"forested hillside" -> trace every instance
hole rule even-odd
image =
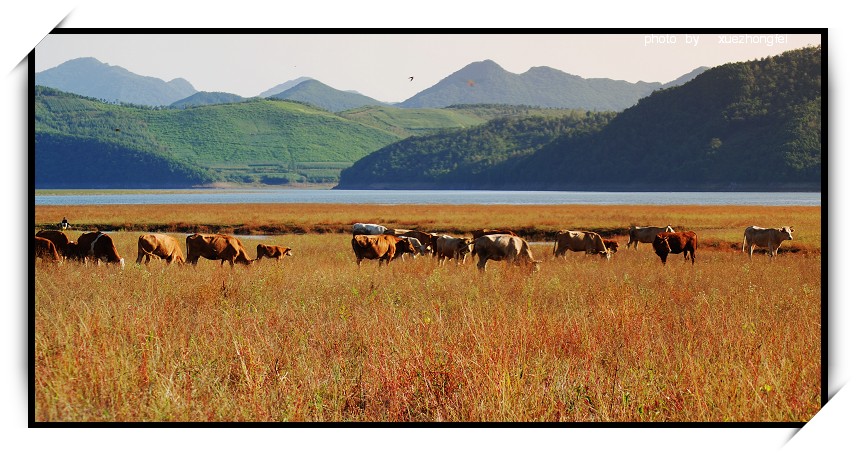
[[[500,186],[505,180],[504,171],[497,173],[498,165],[508,160],[528,155],[558,137],[571,137],[584,136],[603,127],[615,115],[610,113],[573,112],[563,111],[561,116],[535,115],[517,118],[506,117],[492,120],[482,125],[448,133],[414,137],[392,144],[358,161],[350,168],[343,171],[337,188],[463,188]]]
[[[724,65],[705,71],[686,84],[657,91],[617,115],[589,115],[564,129],[559,127],[554,136],[536,135],[539,140],[528,138],[529,131],[513,122],[493,122],[485,126],[423,138],[412,138],[387,147],[363,159],[342,173],[339,188],[458,188],[604,190],[817,190],[821,189],[822,159],[823,59],[820,47],[792,51],[766,59]]]
[[[808,48],[761,60],[723,65],[707,71],[685,85],[656,92],[620,114],[598,134],[588,138],[563,138],[521,161],[513,164],[516,173],[509,176],[508,185],[548,188],[584,188],[733,189],[820,189],[822,161],[822,52],[820,48]]]

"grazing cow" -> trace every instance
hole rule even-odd
[[[473,240],[468,238],[458,238],[446,235],[439,235],[436,241],[436,254],[440,263],[444,263],[447,258],[455,260],[459,264],[465,263],[466,255],[472,251],[472,244]]]
[[[478,238],[486,235],[501,234],[506,234],[514,236],[518,236],[512,230],[504,229],[479,229],[471,232],[473,239],[477,239]]]
[[[577,252],[583,251],[587,254],[598,254],[608,259],[611,257],[611,251],[606,247],[604,242],[599,234],[589,231],[573,231],[563,230],[556,233],[553,252],[554,256],[565,256],[566,251]]]
[[[613,254],[617,253],[619,246],[617,241],[613,240],[603,240],[605,246],[607,250],[611,252]]]
[[[476,267],[481,271],[484,271],[488,260],[501,261],[505,261],[517,265],[523,263],[531,266],[533,270],[537,270],[539,262],[535,261],[527,242],[520,237],[503,234],[481,236],[472,243],[472,255],[480,257]]]
[[[628,249],[632,243],[634,245],[634,249],[638,250],[638,243],[652,243],[657,234],[664,232],[674,232],[674,229],[669,225],[662,227],[646,227],[632,226],[629,231],[629,241],[626,246]]]
[[[140,235],[138,239],[138,256],[136,262],[139,265],[145,257],[145,264],[149,264],[151,258],[154,257],[165,259],[168,265],[174,262],[181,264],[184,263],[184,257],[179,241],[173,237],[163,234],[154,233]]]
[[[186,237],[187,254],[187,262],[196,265],[199,258],[202,257],[211,260],[221,260],[221,267],[227,260],[233,268],[236,262],[246,265],[248,265],[255,261],[250,259],[241,241],[234,236],[221,234],[202,234],[196,233]]]
[[[41,258],[46,261],[60,263],[62,259],[54,243],[49,239],[37,236],[34,236],[34,250],[35,258]]]
[[[76,257],[85,262],[87,258],[91,258],[95,260],[97,264],[101,259],[108,263],[118,263],[122,269],[125,264],[124,259],[120,257],[116,248],[110,236],[100,231],[84,233],[77,239],[77,248]]]
[[[436,250],[436,240],[438,236],[434,233],[427,233],[420,231],[415,230],[411,230],[406,232],[401,236],[408,237],[417,239],[424,246],[426,250],[431,251],[433,254]]]
[[[743,238],[742,251],[745,252],[748,245],[748,254],[751,259],[755,246],[766,248],[768,253],[771,257],[776,256],[781,244],[785,240],[793,240],[792,234],[794,231],[793,227],[785,226],[779,229],[773,228],[764,228],[756,226],[750,226],[745,229]]]
[[[292,256],[291,248],[282,246],[272,245],[258,244],[257,249],[257,256],[256,261],[259,261],[263,258],[274,258],[278,261],[285,256]]]
[[[397,236],[402,236],[409,231],[411,230],[407,229],[387,229],[381,234],[387,234]]]
[[[396,243],[396,252],[393,258],[393,260],[403,256],[403,255],[407,254],[414,258],[418,255],[425,255],[428,249],[416,238],[400,236],[401,240]],[[413,251],[412,254],[406,247],[401,244],[402,242],[407,243],[412,247]]]
[[[58,252],[63,256],[67,258],[72,258],[76,256],[77,249],[77,245],[75,241],[71,241],[64,232],[57,230],[41,230],[35,235],[39,237],[51,240]]]
[[[364,258],[370,260],[379,259],[379,267],[384,261],[388,262],[395,257],[397,249],[401,249],[403,252],[416,253],[410,243],[398,237],[391,235],[379,234],[381,235],[354,235],[351,242],[353,250],[355,254],[358,267]]]
[[[691,258],[694,265],[695,253],[697,249],[697,235],[692,231],[686,231],[684,232],[663,232],[658,234],[652,243],[655,252],[661,259],[665,266],[668,253],[675,254],[683,253],[686,261],[688,253]]]
[[[381,225],[360,223],[354,223],[352,230],[352,235],[377,235],[384,234],[387,230],[387,228]]]

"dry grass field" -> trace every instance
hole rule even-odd
[[[36,207],[36,225],[54,223],[63,217],[82,225],[191,225],[229,227],[301,226],[307,234],[240,236],[253,258],[258,242],[291,246],[295,256],[231,268],[202,258],[198,266],[136,265],[136,239],[145,230],[110,232],[127,267],[35,262],[35,419],[40,422],[162,421],[482,422],[803,422],[811,419],[821,406],[821,321],[822,287],[821,217],[819,208],[588,206],[513,207],[277,205],[195,206]],[[647,244],[625,250],[626,236],[614,234],[623,248],[609,261],[579,253],[555,260],[547,242],[533,242],[536,259],[543,261],[538,272],[490,261],[482,274],[470,257],[464,265],[438,264],[429,257],[399,260],[381,268],[373,261],[356,267],[348,233],[314,227],[346,226],[357,221],[451,232],[500,226],[542,232],[558,229],[593,228],[616,234],[631,224],[670,224],[697,232],[701,243],[695,266],[672,254],[664,267]],[[750,261],[737,247],[744,227],[753,224],[768,226],[795,225],[795,238],[775,260],[759,254]],[[185,230],[174,235],[184,244]]]

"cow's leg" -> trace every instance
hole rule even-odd
[[[142,257],[143,259],[144,253],[141,251],[138,252],[138,256],[136,262],[138,264],[140,264],[142,261]]]
[[[479,261],[477,265],[478,270],[483,272],[484,270],[485,272],[485,267],[488,260],[487,255],[483,256],[479,255]]]

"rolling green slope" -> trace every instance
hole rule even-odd
[[[111,154],[126,155],[129,162],[140,164],[146,160],[168,164],[177,169],[187,169],[185,185],[223,181],[250,184],[281,184],[299,182],[334,183],[338,178],[339,171],[363,156],[401,138],[389,132],[357,123],[320,109],[294,102],[256,99],[238,103],[182,109],[149,108],[109,104],[43,87],[36,86],[36,155],[55,160],[75,163],[72,151],[79,151],[82,147],[109,150]],[[36,169],[37,185],[58,185],[68,180],[67,175],[89,175],[81,169],[58,170],[43,166]],[[108,168],[89,184],[98,187],[113,185],[123,187],[142,184],[121,179]]]

